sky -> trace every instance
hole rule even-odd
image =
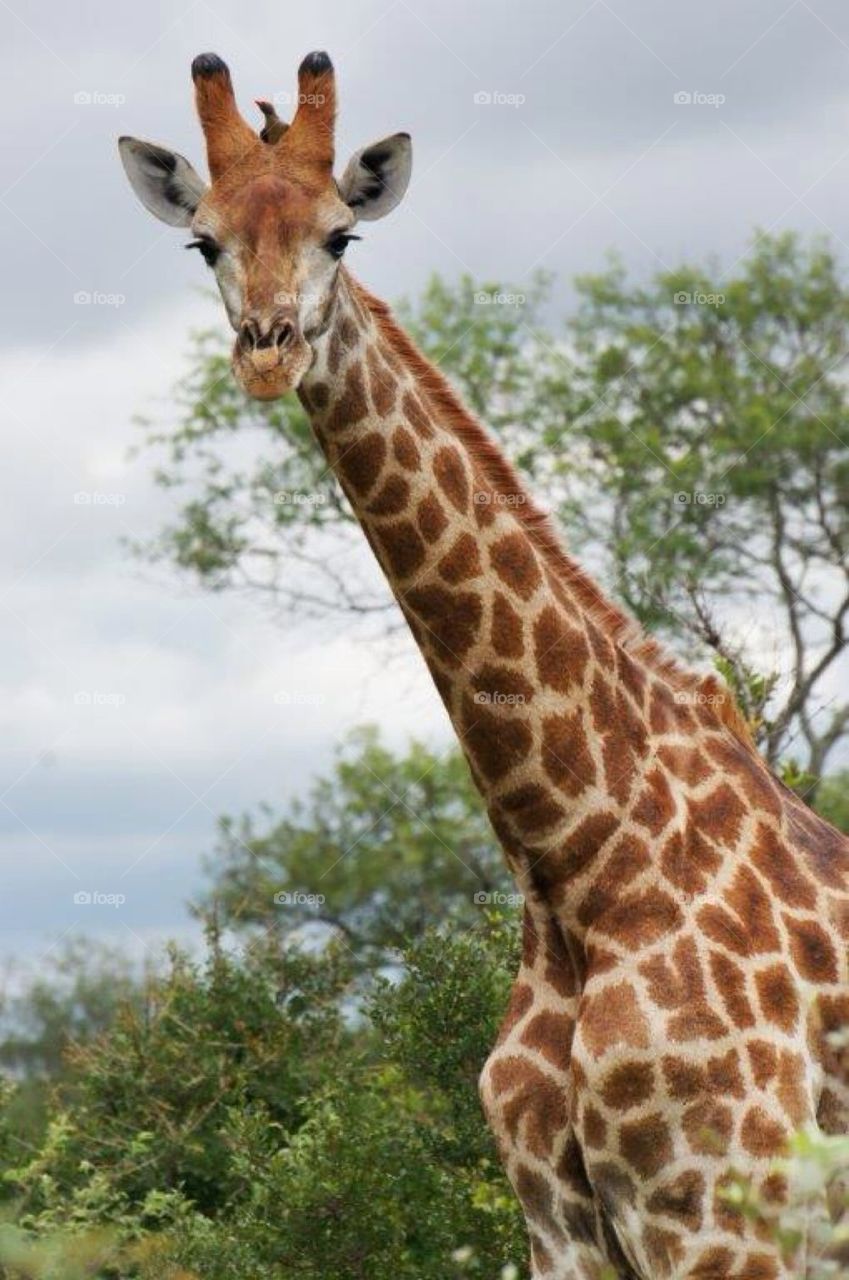
[[[115,139],[126,132],[173,147],[203,170],[203,148],[192,105],[189,64],[196,53],[214,49],[228,61],[245,115],[255,99],[292,93],[298,61],[312,48],[327,48],[336,64],[340,94],[339,157],[398,129],[413,134],[415,176],[402,206],[357,245],[354,271],[386,299],[414,294],[432,272],[520,282],[541,266],[558,273],[558,305],[568,308],[571,277],[602,268],[612,247],[638,275],[688,259],[715,259],[730,272],[758,227],[826,233],[849,256],[849,9],[839,0],[715,0],[711,5],[680,0],[311,0],[307,5],[209,0],[139,5],[106,0],[0,0],[0,92],[7,126],[0,143],[0,228],[5,306],[0,310],[0,406],[4,457],[0,550],[0,860],[0,956],[39,965],[75,932],[113,941],[138,956],[170,936],[192,936],[185,900],[201,885],[201,858],[214,846],[216,817],[301,795],[349,727],[374,720],[397,746],[413,732],[437,744],[450,739],[444,717],[412,648],[386,668],[380,652],[335,630],[281,623],[250,597],[210,596],[130,556],[125,541],[150,536],[169,517],[169,498],[152,484],[150,459],[135,454],[139,412],[168,418],[170,391],[185,365],[191,328],[225,324],[222,307],[205,295],[201,259],[182,250],[185,234],[154,221],[135,201],[118,162]]]

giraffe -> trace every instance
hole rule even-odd
[[[356,153],[338,180],[333,178],[336,83],[328,55],[313,52],[300,64],[298,107],[288,126],[265,101],[260,136],[239,115],[228,69],[215,54],[196,57],[191,69],[212,182],[208,186],[182,156],[154,144],[124,137],[119,146],[128,178],[145,207],[170,225],[185,226],[216,277],[233,330],[233,374],[248,395],[267,400],[295,390],[430,669],[525,902],[523,955],[506,1017],[480,1080],[484,1109],[528,1224],[534,1280],[776,1279],[806,1274],[808,1244],[779,1242],[761,1217],[743,1214],[725,1194],[732,1172],[749,1180],[765,1202],[780,1207],[788,1188],[774,1162],[792,1131],[807,1123],[829,1133],[849,1133],[849,1095],[830,1033],[849,1019],[849,843],[782,785],[761,760],[727,690],[715,677],[686,672],[638,627],[571,558],[507,461],[437,369],[425,360],[382,304],[341,263],[357,223],[385,216],[402,199],[411,171],[410,136],[399,132]]]

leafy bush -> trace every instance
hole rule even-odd
[[[332,945],[311,956],[267,936],[234,955],[223,948],[216,928],[209,929],[207,958],[200,964],[173,950],[169,965],[96,1041],[73,1051],[73,1108],[57,1108],[38,1154],[5,1176],[17,1200],[18,1233],[0,1242],[5,1275],[47,1277],[70,1240],[80,1260],[55,1275],[130,1276],[196,1274],[208,1280],[386,1276],[423,1280],[451,1274],[453,1252],[467,1243],[495,1276],[505,1263],[521,1263],[525,1243],[519,1210],[504,1180],[477,1104],[475,1080],[497,1030],[515,962],[515,923],[489,919],[464,934],[427,932],[406,956],[402,978],[381,981],[363,1010],[351,1000],[353,965],[344,948]]]

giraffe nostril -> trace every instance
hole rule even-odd
[[[295,331],[292,321],[284,321],[278,326],[276,334],[276,344],[280,349],[284,349],[290,345],[293,339]]]
[[[247,320],[242,323],[239,332],[239,339],[243,347],[249,350],[260,344],[259,330],[256,321],[252,320]]]

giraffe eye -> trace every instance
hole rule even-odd
[[[215,264],[221,252],[220,247],[209,237],[202,236],[184,245],[188,249],[198,249],[208,266],[213,267]]]
[[[362,237],[345,232],[333,233],[324,246],[327,251],[334,259],[341,259],[349,242],[355,240],[360,240]]]

